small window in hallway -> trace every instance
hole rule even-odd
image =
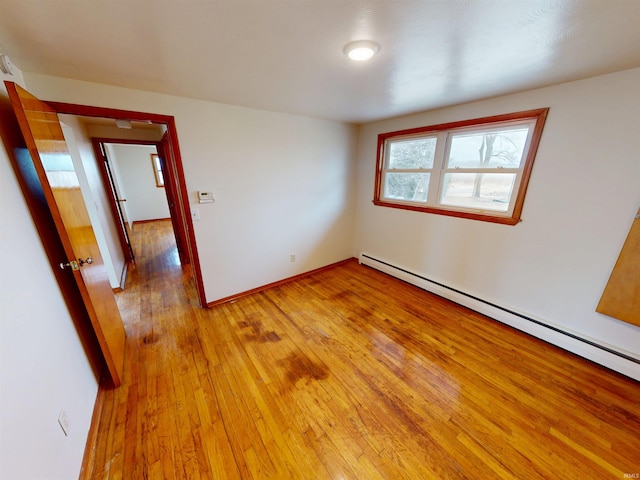
[[[162,168],[162,164],[158,155],[159,154],[151,154],[151,159],[153,167],[156,184],[156,186],[160,188],[164,187],[164,177]]]

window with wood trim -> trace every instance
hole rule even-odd
[[[519,222],[529,179],[548,109],[540,109],[379,134],[378,139],[378,155],[375,186],[374,204],[384,206],[514,225]]]
[[[164,187],[164,176],[162,168],[162,163],[158,154],[151,154],[151,158],[156,184],[157,187],[162,188]]]

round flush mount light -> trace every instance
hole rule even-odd
[[[348,44],[344,47],[344,51],[347,56],[352,60],[357,61],[365,61],[370,59],[377,53],[379,49],[379,45],[374,42],[367,40],[358,40],[360,41],[355,41]]]
[[[0,54],[0,72],[7,75],[13,75],[14,71],[14,68],[12,63],[9,58],[6,54]]]

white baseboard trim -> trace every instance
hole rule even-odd
[[[583,338],[578,333],[573,333],[547,322],[508,309],[457,290],[400,267],[395,266],[391,263],[361,252],[358,263],[368,266],[473,310],[542,340],[634,379],[640,381],[640,359],[629,352],[621,351],[614,347],[602,344],[592,339]]]

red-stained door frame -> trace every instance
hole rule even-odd
[[[171,189],[175,195],[176,206],[175,210],[177,218],[175,220],[185,226],[188,254],[192,268],[200,305],[205,308],[207,305],[193,225],[190,213],[189,200],[184,174],[174,116],[149,113],[73,104],[51,101],[46,101],[57,113],[90,117],[97,117],[148,122],[165,125],[168,133],[168,139],[172,155],[168,155],[165,160],[168,167],[165,173],[165,183],[171,182]],[[114,140],[109,138],[109,142],[117,142]]]
[[[159,145],[158,141],[137,140],[112,138],[92,137],[91,139],[94,153],[98,161],[98,165],[99,169],[110,206],[112,215],[116,224],[118,234],[123,254],[127,261],[133,261],[135,258],[126,228],[123,224],[124,220],[120,212],[121,207],[118,203],[114,190],[112,177],[113,173],[112,168],[105,165],[105,161],[111,164],[112,159],[108,158],[103,144],[121,144],[142,145],[155,146],[157,151]]]
[[[130,260],[134,260],[132,248],[123,224],[119,205],[112,188],[106,188],[112,184],[110,169],[105,165],[105,161],[109,161],[103,147],[106,144],[146,145],[155,147],[162,163],[162,169],[165,177],[176,176],[172,169],[175,163],[171,161],[173,152],[170,146],[168,133],[165,133],[160,141],[94,137],[92,142],[95,155],[99,160],[99,168],[105,188],[111,209],[112,215],[116,224],[120,241],[124,256]],[[180,261],[184,265],[191,263],[188,245],[188,232],[178,209],[180,203],[174,189],[174,182],[167,181],[164,188],[170,213],[173,230]]]

